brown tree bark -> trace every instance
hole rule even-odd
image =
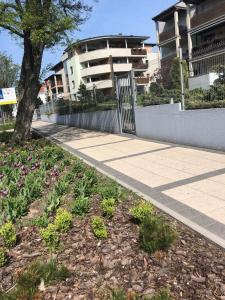
[[[44,48],[43,45],[33,45],[31,41],[28,33],[26,33],[24,40],[24,52],[20,78],[19,89],[20,96],[19,97],[18,108],[16,120],[15,129],[13,135],[13,140],[16,141],[26,140],[30,138],[30,133],[32,120],[35,108],[35,103],[38,96],[39,91],[40,87],[39,79]]]

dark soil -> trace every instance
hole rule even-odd
[[[107,240],[99,240],[95,238],[91,230],[90,223],[91,216],[100,214],[98,196],[93,197],[91,213],[83,219],[75,217],[72,228],[69,233],[62,236],[60,250],[55,254],[58,262],[67,266],[71,273],[70,277],[56,286],[47,287],[42,299],[110,299],[110,288],[123,288],[127,290],[133,290],[143,295],[150,295],[162,288],[168,287],[174,299],[196,300],[201,299],[225,299],[225,252],[221,249],[185,226],[170,218],[168,219],[174,223],[179,233],[179,237],[168,253],[158,252],[153,255],[148,255],[139,248],[138,238],[139,234],[139,226],[130,220],[129,211],[136,197],[131,195],[117,205],[116,216],[111,220],[105,220],[109,234]],[[34,259],[45,259],[50,255],[43,245],[37,227],[23,227],[19,233],[20,239],[19,244],[10,251],[10,265],[0,269],[0,289],[7,290],[13,286],[17,274]]]

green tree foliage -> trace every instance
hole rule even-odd
[[[57,44],[67,41],[70,34],[75,30],[79,28],[79,25],[85,21],[91,11],[91,7],[78,0],[44,0],[40,1],[34,0],[0,0],[0,28],[7,30],[14,36],[19,37],[22,41],[24,50],[19,83],[19,103],[17,117],[14,134],[13,136],[14,140],[24,140],[30,137],[30,129],[40,85],[39,81],[40,77],[43,54],[45,49],[50,48]]]
[[[13,63],[12,58],[3,53],[0,52],[0,71],[1,69],[0,76],[0,88],[8,88],[16,86],[19,74],[19,66]]]
[[[79,94],[78,98],[79,100],[84,102],[85,101],[90,101],[91,99],[91,95],[90,91],[88,91],[85,84],[81,83],[78,90],[78,96]]]
[[[175,58],[172,64],[171,71],[170,70],[171,84],[171,89],[175,89],[180,90],[181,88],[180,70],[180,60],[179,58]],[[185,87],[189,86],[188,85],[188,67],[186,61],[182,60],[182,66],[183,70],[184,82]]]

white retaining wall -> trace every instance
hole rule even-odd
[[[225,150],[225,109],[205,109],[182,111],[180,104],[169,104],[165,105],[142,107],[135,107],[136,131],[138,137],[149,138],[188,145],[208,148],[220,150]]]
[[[59,115],[55,114],[47,115],[41,115],[41,120],[46,122],[55,123],[63,125],[73,126],[86,129],[110,132],[111,133],[119,133],[118,120],[117,115],[117,111],[115,110],[110,110],[106,111],[91,112],[83,113],[79,113],[68,115]]]

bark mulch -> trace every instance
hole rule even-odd
[[[108,238],[104,240],[97,240],[91,231],[90,220],[93,215],[100,215],[99,204],[100,199],[96,196],[92,200],[92,207],[90,212],[83,220],[75,216],[73,226],[69,232],[61,237],[61,245],[59,251],[55,254],[59,263],[65,264],[69,268],[71,275],[67,280],[55,286],[47,287],[42,299],[57,299],[61,300],[72,299],[110,299],[110,289],[119,288],[136,291],[142,295],[150,295],[162,288],[168,287],[174,299],[199,300],[216,299],[225,300],[225,252],[221,249],[190,229],[171,218],[167,217],[170,221],[174,223],[179,233],[179,238],[167,253],[158,252],[153,255],[148,255],[140,249],[138,240],[139,234],[139,226],[130,221],[129,210],[134,200],[131,195],[118,204],[115,216],[112,220],[105,219],[108,231]],[[50,255],[43,245],[37,227],[22,227],[20,234],[20,240],[17,246],[10,251],[10,264],[0,269],[0,289],[6,290],[13,286],[17,274],[34,259],[45,259]]]

